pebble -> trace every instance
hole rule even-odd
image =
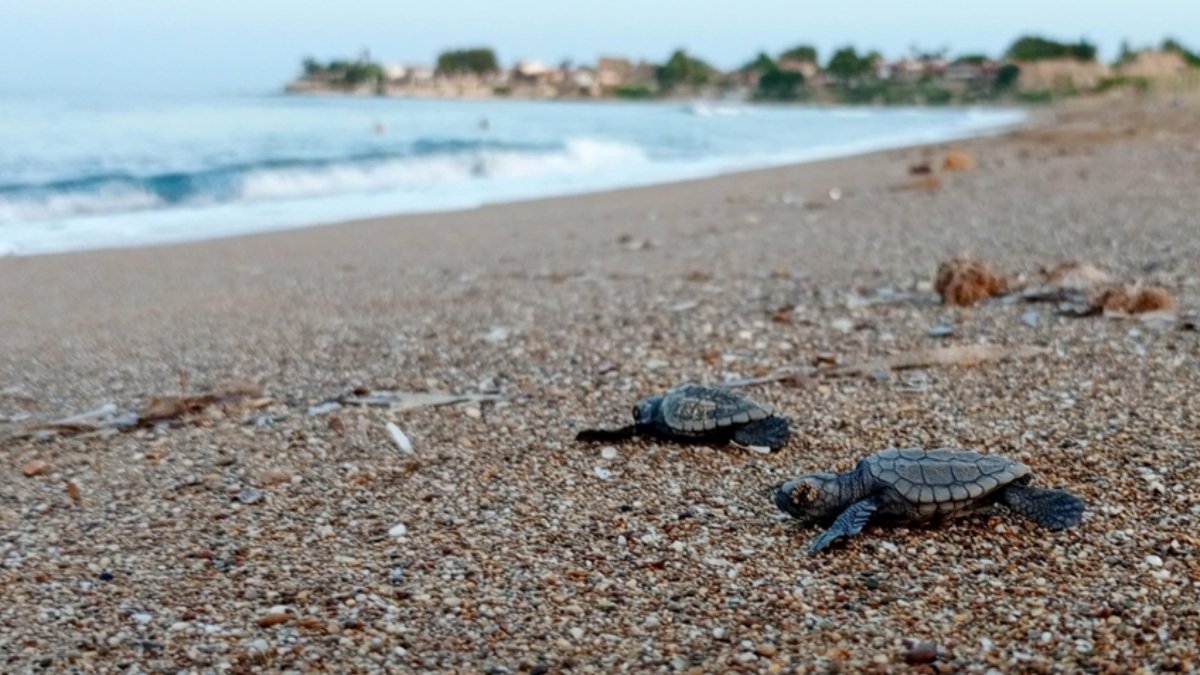
[[[593,471],[594,475],[601,480],[607,480],[611,477],[612,473],[611,471],[605,468],[601,467],[595,467]]]
[[[601,449],[600,453],[602,458],[606,460],[612,460],[617,458],[618,454],[618,449],[614,446],[606,446]]]
[[[292,619],[291,615],[285,612],[273,612],[262,616],[257,621],[257,626],[265,628],[287,623]]]
[[[263,499],[263,493],[255,488],[245,487],[240,490],[237,496],[238,501],[244,504],[255,504]]]
[[[1164,563],[1161,557],[1152,554],[1146,556],[1144,560],[1148,564],[1153,567],[1162,567]]]
[[[933,663],[937,658],[938,649],[935,643],[923,641],[910,640],[908,645],[904,652],[903,656],[906,663],[912,665]]]
[[[49,473],[51,466],[48,462],[39,459],[35,459],[27,462],[23,465],[22,470],[23,474],[27,477],[31,477],[40,476]]]
[[[407,526],[403,523],[397,523],[388,529],[388,536],[394,538],[401,537],[407,534]]]

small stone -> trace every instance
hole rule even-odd
[[[254,504],[262,500],[264,494],[255,488],[246,487],[239,491],[237,497],[238,501],[244,504]]]
[[[1163,562],[1162,558],[1156,555],[1151,554],[1145,557],[1145,562],[1153,567],[1163,567]]]
[[[151,615],[147,613],[136,613],[131,615],[132,620],[139,625],[145,625],[149,623],[152,619]]]
[[[397,523],[388,530],[388,536],[393,538],[400,537],[406,535],[407,531],[406,525],[402,523]]]
[[[258,474],[258,481],[261,485],[268,486],[277,485],[290,482],[292,478],[292,473],[278,469],[266,469]]]
[[[39,459],[35,459],[23,464],[22,471],[26,477],[32,477],[44,475],[51,470],[51,465],[47,462]]]
[[[67,482],[66,491],[70,499],[77,504],[81,502],[82,498],[81,490],[77,482],[72,480]]]
[[[748,663],[752,662],[757,661],[757,657],[754,653],[750,652],[743,652],[738,654],[734,659],[740,663]]]
[[[854,328],[854,322],[847,318],[838,318],[830,321],[830,327],[842,333],[850,333]]]
[[[1040,316],[1036,310],[1031,309],[1024,312],[1021,316],[1021,321],[1025,324],[1032,327],[1038,324]]]
[[[267,640],[262,638],[258,638],[251,642],[250,645],[251,649],[258,652],[266,652],[270,646]]]
[[[291,620],[290,614],[283,612],[272,612],[260,617],[257,621],[258,627],[266,628],[286,623]]]
[[[593,472],[595,476],[601,480],[607,480],[612,476],[611,471],[602,467],[595,467]]]
[[[469,418],[474,419],[479,419],[482,417],[482,413],[480,409],[475,407],[469,407],[464,410],[464,414]]]
[[[903,655],[905,662],[911,665],[926,664],[931,663],[937,659],[937,645],[930,642],[911,640]]]
[[[933,327],[928,332],[929,337],[941,338],[953,335],[955,331],[954,327],[949,325],[942,324]]]
[[[759,656],[770,658],[776,655],[778,649],[773,645],[765,642],[764,644],[758,645],[755,650]]]
[[[600,452],[602,458],[606,460],[611,460],[616,459],[618,455],[618,451],[616,447],[612,446],[607,446],[602,448]]]

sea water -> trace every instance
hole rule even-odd
[[[1019,123],[1021,111],[954,108],[853,108],[749,105],[740,103],[463,101],[273,96],[212,98],[0,97],[0,254],[29,254],[202,239],[388,214],[472,208],[483,204],[665,182],[986,133]]]

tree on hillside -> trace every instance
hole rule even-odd
[[[760,75],[754,97],[761,100],[792,101],[801,98],[805,82],[804,74],[794,71],[784,71],[777,68],[773,68]]]
[[[777,63],[768,55],[764,52],[759,52],[756,58],[746,64],[740,69],[744,72],[753,72],[762,75],[771,71],[777,69]]]
[[[656,75],[660,90],[668,91],[681,85],[699,87],[709,83],[717,71],[711,66],[702,60],[691,57],[683,49],[674,52],[666,64],[658,67]]]
[[[1022,36],[1012,44],[1006,54],[1008,58],[1020,61],[1032,61],[1049,59],[1072,58],[1084,61],[1094,61],[1096,54],[1096,46],[1082,39],[1077,43],[1062,43],[1036,36]]]
[[[314,76],[323,71],[324,69],[318,61],[312,57],[307,57],[303,59],[302,64],[303,71],[305,76],[310,77]]]
[[[847,46],[836,51],[831,57],[826,67],[828,73],[842,81],[851,81],[860,79],[868,74],[871,68],[871,57],[860,57],[853,47]]]
[[[818,53],[815,47],[808,45],[799,45],[780,53],[779,60],[792,60],[811,63],[815,64],[818,63]]]
[[[472,48],[470,49],[448,50],[438,55],[436,69],[439,74],[474,74],[479,75],[499,71],[498,61],[494,51],[489,48]]]
[[[1161,51],[1167,51],[1176,52],[1186,60],[1188,64],[1194,67],[1200,67],[1200,54],[1190,51],[1174,38],[1166,38],[1162,44]]]
[[[997,71],[993,80],[993,84],[996,89],[1004,91],[1015,87],[1019,79],[1020,69],[1017,65],[1009,63],[1000,67]]]

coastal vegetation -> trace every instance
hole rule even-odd
[[[300,93],[339,92],[431,97],[614,98],[637,100],[659,98],[740,98],[768,102],[812,101],[858,105],[939,105],[1004,101],[1039,103],[1066,96],[1122,90],[1143,92],[1165,77],[1200,78],[1200,55],[1173,38],[1166,38],[1157,49],[1135,49],[1124,43],[1113,64],[1100,63],[1096,45],[1086,40],[1060,41],[1037,35],[1018,36],[999,58],[980,53],[966,53],[951,57],[947,50],[912,50],[911,55],[890,61],[878,52],[845,45],[833,51],[822,64],[817,48],[801,43],[774,54],[760,52],[739,68],[726,72],[682,48],[672,51],[663,63],[635,62],[620,57],[602,57],[593,65],[575,65],[568,61],[552,66],[528,59],[504,69],[495,51],[487,47],[452,49],[439,54],[433,67],[414,65],[380,65],[365,54],[355,61],[303,59],[301,76],[287,90]]]

